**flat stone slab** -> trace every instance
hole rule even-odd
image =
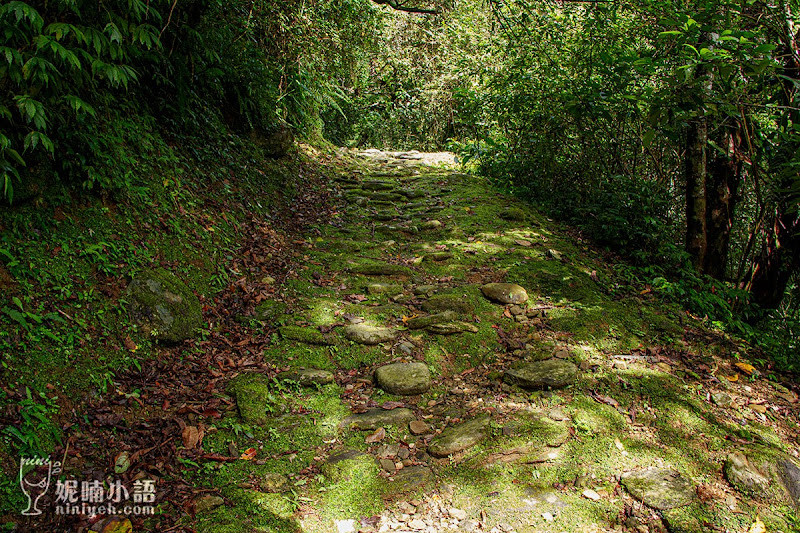
[[[378,283],[372,283],[367,286],[367,292],[372,295],[379,294],[386,294],[395,295],[403,292],[403,286],[398,284]]]
[[[542,390],[561,389],[573,383],[577,379],[578,367],[571,362],[558,359],[550,359],[545,361],[531,362],[518,362],[504,373],[504,379],[507,383],[531,390]]]
[[[486,298],[492,301],[503,304],[520,304],[526,302],[528,299],[527,291],[519,285],[511,283],[489,283],[481,287],[481,291]]]
[[[439,313],[420,317],[412,318],[406,321],[406,326],[410,329],[419,329],[426,328],[432,325],[450,322],[457,319],[458,315],[452,311],[444,311]]]
[[[402,469],[394,473],[388,487],[389,491],[393,493],[401,493],[416,490],[434,481],[434,475],[429,467],[422,465],[414,465]]]
[[[389,426],[401,426],[415,419],[414,413],[410,409],[404,408],[391,409],[393,410],[375,409],[369,410],[365,413],[355,414],[348,417],[341,423],[345,427],[364,431],[369,430],[374,430],[380,427]]]
[[[435,457],[445,457],[465,450],[477,444],[487,436],[490,419],[488,416],[482,416],[446,429],[439,435],[432,440],[428,448],[429,454]]]
[[[347,326],[344,330],[344,334],[347,339],[360,344],[369,345],[375,345],[387,342],[391,342],[397,339],[399,335],[398,331],[390,328],[375,326],[362,323]]]
[[[300,368],[298,369],[282,372],[275,376],[278,381],[291,381],[296,382],[303,386],[310,386],[331,384],[334,380],[334,376],[332,372],[326,370],[311,368]]]
[[[434,296],[422,303],[421,307],[425,312],[434,314],[446,311],[450,311],[466,315],[471,315],[474,311],[473,305],[467,300],[460,297],[448,295]]]
[[[643,470],[628,472],[621,476],[622,483],[631,495],[645,504],[657,510],[667,510],[688,505],[694,501],[697,492],[692,482],[683,477],[676,471],[664,468],[649,468]]]
[[[413,362],[411,363],[395,363],[379,367],[375,372],[375,378],[379,386],[384,390],[392,394],[407,395],[413,395],[425,393],[430,388],[431,382],[431,377],[429,369],[426,364],[419,362]]]
[[[426,329],[429,333],[441,335],[449,335],[468,332],[471,333],[478,333],[478,327],[472,324],[464,322],[446,322],[448,323],[433,324],[427,327]]]

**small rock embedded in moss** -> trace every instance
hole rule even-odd
[[[449,322],[457,319],[458,315],[452,311],[444,311],[442,312],[431,315],[413,318],[406,320],[405,324],[410,329],[419,329],[426,328],[432,325]]]
[[[198,299],[185,284],[173,274],[163,269],[156,269],[142,272],[134,278],[128,286],[129,312],[132,320],[150,330],[158,340],[175,343],[191,338],[202,323],[201,305]]]
[[[252,424],[265,424],[272,418],[276,410],[275,397],[270,390],[271,379],[264,375],[256,372],[242,373],[230,381],[227,386],[227,392],[235,398],[240,416],[244,422]]]
[[[267,473],[260,483],[260,487],[264,492],[273,493],[281,493],[290,490],[290,485],[289,480],[286,476],[276,473]]]
[[[211,511],[224,504],[224,500],[222,497],[214,495],[206,495],[198,497],[194,501],[195,514],[202,514]]]
[[[449,322],[447,323],[433,324],[427,327],[426,331],[432,334],[443,335],[449,335],[468,332],[471,333],[476,333],[479,331],[477,326],[464,322]]]

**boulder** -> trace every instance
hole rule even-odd
[[[191,338],[202,323],[201,305],[198,299],[184,283],[171,273],[162,269],[144,271],[137,275],[128,286],[127,291],[131,319],[150,331],[158,340],[175,343]]]

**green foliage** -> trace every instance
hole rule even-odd
[[[28,176],[31,162],[62,156],[62,143],[66,145],[65,133],[97,118],[99,107],[106,106],[138,80],[138,74],[132,63],[149,51],[160,47],[157,29],[153,24],[161,20],[157,9],[144,1],[136,0],[106,4],[102,10],[80,0],[62,0],[38,6],[15,0],[0,6],[0,28],[3,36],[0,42],[0,76],[4,80],[0,93],[0,168],[4,196],[11,201],[14,196],[14,183]]]
[[[46,456],[50,451],[50,447],[61,443],[61,432],[51,419],[54,414],[58,409],[56,398],[49,398],[43,393],[39,393],[37,400],[30,389],[26,387],[26,397],[17,404],[21,421],[20,426],[6,426],[2,432],[3,436],[13,441],[19,450],[20,455],[27,456]],[[5,398],[0,398],[1,403]]]

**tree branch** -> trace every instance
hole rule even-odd
[[[405,5],[405,3],[401,3],[396,0],[373,0],[378,4],[385,4],[392,8],[396,10],[410,13],[425,14],[440,14],[440,10],[436,8],[432,9],[428,8],[410,7]]]

